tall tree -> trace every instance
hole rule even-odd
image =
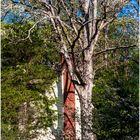
[[[71,75],[71,79],[75,85],[76,90],[79,94],[81,106],[81,116],[82,140],[92,140],[96,139],[93,133],[92,128],[92,108],[93,110],[92,101],[92,92],[94,77],[97,69],[97,65],[92,64],[98,60],[93,60],[93,55],[100,50],[101,51],[102,46],[97,47],[97,42],[103,29],[105,29],[110,23],[114,21],[121,8],[124,3],[119,1],[114,1],[110,0],[104,1],[91,0],[81,1],[66,1],[62,0],[58,1],[48,0],[50,1],[43,1],[38,3],[34,8],[41,11],[39,14],[45,17],[47,17],[50,22],[53,26],[60,39],[60,49],[69,67],[69,70]],[[129,47],[125,46],[122,44],[116,47]],[[110,47],[114,47],[113,45]]]

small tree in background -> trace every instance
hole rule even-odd
[[[96,132],[98,140],[103,140],[101,139],[107,140],[111,139],[112,140],[135,139],[133,140],[138,139],[138,133],[139,127],[138,123],[139,117],[139,99],[138,95],[139,91],[139,85],[138,76],[139,72],[138,63],[138,54],[136,54],[138,50],[134,50],[136,51],[130,49],[129,51],[129,55],[132,55],[131,58],[127,59],[121,55],[120,54],[121,63],[120,61],[118,65],[107,66],[104,70],[99,71],[96,76],[95,85],[93,89],[93,103],[95,107],[94,112],[94,131]]]
[[[1,108],[2,112],[1,118],[2,132],[2,139],[29,139],[38,135],[36,130],[41,129],[47,130],[47,127],[51,126],[56,118],[55,112],[51,107],[56,101],[53,99],[49,99],[46,95],[46,89],[48,93],[51,88],[52,83],[56,80],[57,74],[54,70],[53,66],[55,62],[59,62],[59,56],[57,51],[54,46],[56,41],[54,41],[56,37],[52,37],[52,30],[51,26],[39,26],[33,29],[31,36],[32,38],[32,43],[26,39],[24,40],[28,33],[28,30],[32,27],[33,23],[31,22],[22,25],[20,24],[2,24],[3,35],[2,36],[2,72],[1,76],[2,84],[2,94],[1,98],[2,102]]]
[[[138,49],[128,48],[130,49],[123,50],[117,49],[121,44],[125,45],[129,44],[130,45],[137,41],[137,32],[138,32],[136,24],[132,21],[128,24],[127,20],[131,19],[124,19],[117,21],[112,24],[101,34],[105,37],[98,43],[103,45],[109,53],[102,52],[98,57],[98,60],[103,61],[102,66],[100,62],[101,67],[98,70],[95,77],[93,92],[93,103],[94,107],[93,116],[93,130],[97,135],[97,139],[101,140],[103,139],[108,140],[138,139],[138,123],[139,113],[138,109],[139,105],[138,97],[139,83],[138,79],[139,75],[138,66],[139,62],[138,57]],[[111,45],[116,46],[116,50],[111,51],[107,48]]]

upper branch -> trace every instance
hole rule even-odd
[[[116,50],[123,49],[133,48],[137,48],[137,46],[135,45],[131,45],[133,46],[125,46],[112,48],[108,48],[104,50],[98,52],[93,55],[93,56],[97,56],[101,54],[105,53]]]

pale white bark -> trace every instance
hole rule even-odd
[[[80,91],[81,101],[81,115],[82,121],[81,119],[82,123],[81,121],[82,127],[82,139],[85,140],[95,140],[94,135],[92,131],[92,123],[93,125],[92,116],[93,118],[92,113],[93,109],[92,100],[92,95],[93,81],[93,77],[94,79],[93,74],[92,61],[90,51],[87,51],[86,56],[87,54],[86,60],[86,64],[85,64],[86,66],[85,77],[86,75],[85,79],[86,83],[85,87],[81,87]]]

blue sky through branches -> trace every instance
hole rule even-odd
[[[139,6],[137,0],[130,0],[130,2],[129,2],[123,7],[118,16],[118,18],[127,17],[132,18],[136,20],[139,20],[139,14],[138,16]],[[4,20],[2,16],[2,18],[3,22],[8,23],[20,22],[21,21],[25,18],[31,17],[29,16],[31,15],[27,12],[20,12],[20,10],[16,13],[12,12],[14,11],[9,10],[9,11],[5,17],[4,16]],[[20,0],[13,0],[13,3],[20,5]],[[82,15],[81,11],[79,10],[78,9],[77,16],[79,17],[83,16]],[[27,6],[30,6],[29,2],[27,1],[29,0],[26,0],[24,1]],[[8,0],[4,0],[5,2]]]

